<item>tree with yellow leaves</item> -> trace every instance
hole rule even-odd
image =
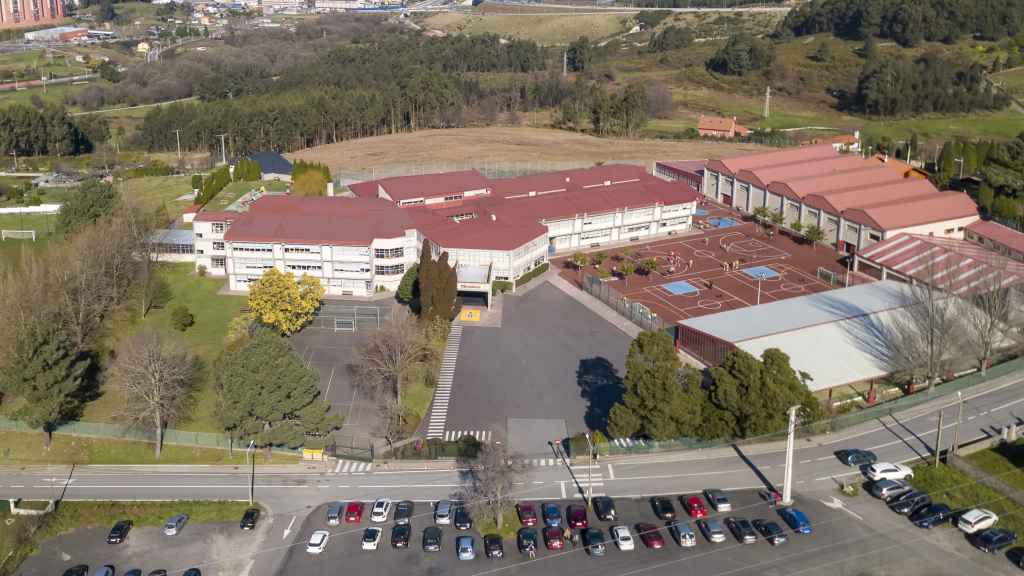
[[[260,279],[250,285],[249,307],[252,318],[264,325],[273,327],[285,335],[290,335],[298,331],[312,320],[314,313],[319,306],[325,291],[317,278],[304,274],[298,281],[292,273],[282,273],[274,267],[266,271]]]

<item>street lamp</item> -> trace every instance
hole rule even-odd
[[[789,417],[788,434],[785,462],[785,468],[782,504],[788,506],[792,504],[792,471],[796,424],[798,417],[798,412],[802,407],[799,405],[788,408]]]
[[[249,445],[246,450],[246,463],[247,467],[250,467],[249,496],[249,501],[250,507],[253,503],[254,497],[254,466],[255,462],[253,457],[250,465],[250,452],[254,446],[254,440],[251,440]]]
[[[593,460],[594,450],[589,433],[585,432],[584,435],[588,444],[588,453],[589,457],[588,464],[588,478],[587,501],[587,506],[589,507],[592,500],[593,480]]]

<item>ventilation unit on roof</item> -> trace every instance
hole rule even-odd
[[[490,213],[490,217],[492,221],[496,221],[496,215],[492,213],[491,215]]]
[[[611,181],[609,180],[605,180],[604,183],[605,186],[607,186],[611,185]]]
[[[533,197],[537,195],[536,191],[530,191],[528,194],[529,197]]]
[[[570,178],[571,177],[566,177],[565,179],[565,183],[566,181],[567,183],[571,181]]]

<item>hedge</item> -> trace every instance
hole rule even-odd
[[[538,276],[546,272],[549,268],[549,264],[545,262],[517,279],[515,285],[517,288],[522,286]]]

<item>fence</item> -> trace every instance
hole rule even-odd
[[[330,330],[337,332],[354,332],[360,329],[377,329],[390,318],[392,307],[338,305],[325,303],[316,313],[310,325],[312,327]]]
[[[469,170],[476,170],[488,178],[506,178],[529,175],[540,173],[594,167],[595,162],[577,161],[552,162],[548,161],[522,162],[494,162],[477,159],[469,159],[463,162],[416,164],[367,169],[360,171],[337,171],[334,175],[338,185],[343,186],[359,182],[391,177],[417,175]],[[630,164],[643,166],[649,168],[654,160],[630,159],[628,160],[607,160],[602,164]]]
[[[583,280],[582,285],[583,290],[602,301],[611,308],[643,329],[652,331],[669,329],[664,322],[644,304],[632,301],[625,297],[610,285],[594,275],[586,275]]]
[[[335,434],[330,437],[325,447],[325,453],[335,458],[361,461],[368,462],[373,462],[375,456],[373,442],[368,438],[364,438]]]

